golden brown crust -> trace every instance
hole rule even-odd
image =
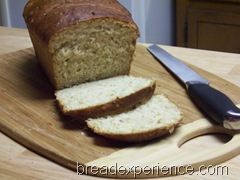
[[[72,117],[73,119],[78,120],[85,120],[89,118],[95,118],[103,116],[117,114],[123,112],[124,112],[133,108],[139,104],[145,102],[151,98],[154,92],[156,85],[155,80],[151,85],[132,94],[123,98],[118,98],[111,102],[105,104],[87,108],[86,109],[70,111],[65,112],[63,106],[58,100],[57,102],[59,107],[63,113],[64,114]]]
[[[107,18],[122,22],[126,22],[127,25],[133,29],[139,34],[138,29],[131,17],[131,15],[118,1],[114,0],[53,0],[30,0],[25,7],[23,14],[25,20],[28,28],[30,32],[35,33],[42,38],[47,45],[52,37],[56,35],[60,32],[69,27],[75,25],[80,22],[89,20],[102,18],[106,19]]]
[[[119,141],[132,143],[135,142],[141,142],[158,138],[168,134],[171,134],[178,125],[180,124],[181,120],[181,118],[178,122],[177,120],[176,123],[173,123],[167,126],[165,126],[158,128],[152,129],[145,131],[134,133],[123,134],[111,133],[103,132],[99,130],[96,130],[95,128],[88,124],[88,127],[94,131],[97,134],[101,135],[105,137]]]

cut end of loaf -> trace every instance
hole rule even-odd
[[[130,142],[137,142],[149,140],[162,136],[169,133],[172,133],[176,127],[181,121],[182,117],[181,112],[178,107],[167,98],[163,95],[155,95],[147,102],[139,106],[135,109],[131,111],[124,113],[116,115],[93,119],[93,118],[87,120],[87,126],[96,133],[103,136],[113,139],[121,141]]]
[[[127,75],[130,70],[130,66],[135,48],[136,39],[138,38],[138,33],[131,26],[126,23],[114,20],[109,18],[110,19],[97,19],[80,23],[69,28],[59,33],[56,37],[52,39],[50,49],[51,53],[54,54],[53,67],[57,89],[61,89],[85,82],[97,80],[120,75]]]

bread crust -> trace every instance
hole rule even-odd
[[[70,116],[75,120],[85,120],[89,118],[95,118],[110,115],[121,113],[129,110],[132,109],[138,105],[145,102],[151,98],[154,92],[156,86],[156,82],[154,80],[149,86],[138,91],[123,98],[117,98],[114,100],[108,103],[100,105],[94,106],[84,109],[79,110],[65,111],[63,106],[60,101],[56,101],[63,114]]]
[[[120,134],[114,133],[109,133],[101,131],[93,127],[92,128],[90,124],[88,124],[88,127],[94,131],[94,133],[98,134],[111,139],[124,142],[133,143],[141,142],[155,139],[159,137],[161,137],[168,134],[171,134],[177,126],[181,123],[182,119],[180,119],[174,123],[170,124],[170,125],[152,129],[145,131],[144,131],[133,133]]]
[[[34,33],[39,36],[47,45],[51,40],[52,38],[62,31],[81,22],[96,19],[102,18],[106,19],[107,18],[124,23],[134,30],[139,36],[139,31],[134,21],[132,20],[131,15],[125,7],[121,5],[118,1],[114,0],[54,0],[56,1],[48,0],[30,0],[27,4],[24,9],[23,16],[30,33]]]

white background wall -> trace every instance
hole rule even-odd
[[[22,15],[23,9],[25,5],[28,1],[29,0],[0,0],[0,12],[2,19],[2,24],[0,25],[11,27],[22,28],[26,28],[26,26],[23,19]]]
[[[174,0],[119,0],[132,14],[132,16],[134,20],[137,24],[140,30],[141,36],[139,39],[139,42],[154,43],[169,45],[175,45],[175,4]]]
[[[138,40],[139,42],[154,43],[169,45],[175,45],[175,17],[174,0],[119,0],[119,2],[123,4],[131,13],[134,20],[138,26],[140,31],[141,36]],[[0,25],[11,27],[22,28],[26,28],[22,15],[23,9],[28,0],[0,0]]]

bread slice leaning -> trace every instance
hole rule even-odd
[[[58,105],[63,114],[68,115],[75,119],[80,120],[85,120],[89,118],[94,118],[123,112],[131,109],[137,105],[146,101],[151,98],[155,89],[156,84],[155,80],[149,78],[137,77],[124,75],[106,79],[82,84],[68,88],[57,91],[55,94]]]
[[[172,133],[177,125],[181,122],[182,116],[181,112],[177,106],[173,103],[164,95],[160,94],[161,95],[153,95],[151,99],[145,103],[130,111],[116,115],[98,118],[91,118],[86,121],[88,127],[96,133],[103,136],[113,139],[121,141],[130,142],[137,142],[149,140],[156,138],[169,133]]]

